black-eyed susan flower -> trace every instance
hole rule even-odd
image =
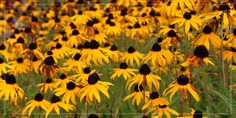
[[[232,34],[227,35],[227,38],[224,38],[228,40],[225,41],[225,39],[223,43],[226,47],[235,46],[236,46],[236,28],[234,28]]]
[[[57,45],[52,49],[53,54],[56,58],[60,58],[64,59],[64,58],[69,56],[69,51],[71,50],[67,47],[59,43],[55,44]]]
[[[9,64],[14,68],[9,71],[14,74],[15,75],[16,75],[29,72],[30,68],[30,60],[29,59],[25,59],[20,57],[18,58],[14,61],[9,62]]]
[[[77,53],[73,55],[73,59],[67,59],[63,64],[64,67],[61,69],[66,69],[68,71],[72,70],[73,71],[78,72],[82,72],[83,68],[88,66],[89,65],[86,61],[82,60],[81,55],[82,54]]]
[[[152,116],[153,114],[153,118],[162,118],[164,114],[166,117],[167,118],[171,118],[171,114],[174,114],[175,116],[179,116],[179,113],[172,109],[168,107],[169,103],[164,97],[163,99],[165,100],[161,100],[163,101],[156,106],[158,107],[154,107],[152,108],[147,112],[149,112],[153,111]]]
[[[27,102],[25,107],[23,111],[22,110],[22,114],[26,114],[28,110],[28,116],[31,116],[31,114],[33,111],[33,110],[37,108],[37,109],[40,108],[44,110],[45,112],[47,111],[49,106],[50,106],[50,102],[49,102],[45,99],[44,98],[42,94],[41,93],[37,93],[34,97],[34,99]]]
[[[152,91],[154,92],[149,93],[149,97],[150,99],[144,102],[146,103],[142,106],[142,110],[146,109],[151,106],[156,106],[161,103],[167,101],[165,100],[167,99],[163,98],[160,97],[158,92],[156,91]]]
[[[171,23],[174,24],[178,24],[179,28],[180,27],[184,26],[184,32],[187,34],[189,31],[191,27],[197,30],[198,32],[200,25],[201,27],[202,22],[200,18],[197,16],[196,17],[196,12],[194,11],[190,12],[186,12],[182,15],[178,15],[176,16],[177,18]]]
[[[87,62],[92,62],[97,65],[103,65],[105,60],[106,63],[109,63],[109,59],[108,58],[104,53],[103,49],[100,47],[99,48],[99,43],[97,41],[93,40],[92,40],[89,45],[90,49],[86,51],[83,51],[82,54],[83,55],[82,59],[83,59]]]
[[[77,25],[84,25],[90,20],[92,19],[87,15],[83,13],[85,12],[82,10],[78,10],[77,14],[75,14],[75,15],[71,17],[72,21]]]
[[[194,51],[194,55],[190,55],[187,60],[187,61],[181,64],[181,65],[186,67],[191,65],[192,64],[195,66],[199,66],[203,63],[202,62],[206,63],[206,65],[212,64],[211,65],[215,66],[216,65],[212,62],[211,61],[209,58],[209,52],[207,48],[203,45],[200,45],[196,47]]]
[[[58,77],[55,81],[55,86],[57,87],[62,86],[66,86],[67,84],[68,83],[72,81],[71,77],[65,74],[66,73],[61,73],[59,77],[59,79]]]
[[[7,73],[7,70],[12,69],[14,68],[10,65],[6,63],[4,59],[0,57],[0,75],[5,74],[3,73]]]
[[[42,62],[42,60],[37,58],[36,56],[32,56],[32,59],[30,60],[31,62],[30,61],[31,65],[30,68],[32,68],[30,69],[38,74],[39,72],[39,68]]]
[[[40,89],[40,92],[46,93],[48,91],[53,91],[56,87],[55,83],[53,82],[52,78],[47,78],[44,83],[41,83],[37,85]]]
[[[85,98],[87,102],[94,102],[92,101],[96,100],[100,103],[101,102],[101,98],[99,94],[99,92],[101,92],[108,98],[110,98],[110,96],[108,92],[109,86],[113,86],[113,84],[112,83],[100,81],[100,79],[99,75],[95,72],[95,73],[89,75],[89,76],[87,81],[88,82],[83,85],[85,87],[81,88],[80,93],[80,101],[81,101]]]
[[[77,29],[73,29],[71,32],[70,37],[69,35],[69,40],[67,41],[68,45],[68,46],[72,47],[73,46],[77,46],[77,45],[82,43],[82,41],[86,39],[83,35],[83,33]]]
[[[54,93],[55,91],[55,95],[59,96],[63,95],[62,101],[66,103],[70,103],[70,101],[74,104],[78,103],[76,102],[76,98],[78,97],[79,90],[80,90],[78,86],[72,81],[70,82],[69,82],[65,85],[67,86],[62,86],[56,89],[55,89]]]
[[[184,1],[180,0],[174,0],[172,1],[171,1],[170,5],[172,8],[172,10],[173,12],[177,10],[178,8],[178,6],[181,10],[185,10],[183,9],[188,8],[190,10],[194,10],[194,0],[188,0]]]
[[[125,62],[121,62],[123,63],[120,63],[119,68],[113,69],[114,72],[113,73],[111,77],[111,79],[115,79],[116,77],[120,77],[121,76],[126,80],[128,80],[132,78],[132,76],[134,76],[136,71],[138,71],[136,69],[132,69],[128,68],[128,66]]]
[[[29,44],[28,49],[26,49],[23,51],[21,52],[24,54],[30,55],[34,55],[38,58],[44,58],[44,56],[41,51],[42,50],[38,47],[37,43],[33,42]]]
[[[130,64],[132,67],[134,65],[134,61],[137,65],[140,65],[140,61],[143,57],[143,54],[139,53],[141,52],[136,51],[134,47],[130,46],[127,51],[123,53],[121,59],[120,57],[120,61],[125,62],[128,64]]]
[[[108,52],[106,52],[106,55],[112,60],[116,62],[118,62],[119,61],[122,54],[118,49],[116,45],[112,45],[112,47],[111,45]]]
[[[187,75],[183,75],[183,74],[179,76],[178,76],[177,80],[171,83],[164,91],[164,96],[168,95],[169,93],[170,95],[170,100],[171,100],[174,94],[179,90],[180,92],[180,96],[183,96],[185,100],[186,98],[187,100],[187,91],[191,92],[190,93],[198,103],[200,100],[200,98],[198,94],[201,91],[199,90],[194,86],[193,87],[192,83]]]
[[[161,45],[158,44],[158,43],[154,43],[156,44],[153,44],[151,51],[148,51],[150,52],[146,54],[143,59],[144,61],[144,63],[146,63],[150,61],[152,66],[156,67],[154,66],[158,65],[163,66],[166,64],[170,64],[172,60],[173,56],[173,53],[172,55],[171,51],[163,49],[162,49]]]
[[[225,50],[224,53],[224,60],[227,60],[229,62],[233,60],[233,62],[236,62],[236,46],[234,47],[230,47],[230,49],[229,50]]]
[[[203,114],[201,110],[197,110],[191,109],[191,115],[185,115],[182,117],[176,117],[179,118],[208,118],[205,116],[203,116]]]
[[[147,100],[149,96],[149,91],[146,91],[144,89],[142,85],[138,86],[137,83],[134,87],[134,90],[132,94],[131,92],[131,94],[126,96],[124,99],[124,101],[129,100],[127,99],[132,99],[132,106],[135,102],[137,104],[135,105],[139,105],[142,100]],[[145,95],[146,96],[143,95],[144,93],[143,91],[145,91]]]
[[[139,72],[139,73],[133,77],[129,82],[128,80],[128,88],[130,89],[131,86],[135,84],[141,85],[142,83],[145,88],[147,84],[148,87],[150,92],[151,90],[152,92],[152,85],[153,87],[153,84],[158,91],[160,87],[159,80],[161,80],[161,79],[158,75],[154,75],[150,67],[148,66],[150,65],[144,64],[140,67]]]
[[[57,64],[56,65],[56,61],[53,56],[49,56],[45,58],[41,64],[39,68],[40,75],[41,74],[46,75],[48,77],[55,77],[56,72],[60,71],[59,70],[59,68]]]
[[[84,67],[86,68],[83,68],[83,71],[78,73],[79,74],[77,74],[71,77],[75,79],[76,83],[86,83],[88,80],[89,75],[94,73],[95,71],[96,70],[92,70],[88,67]]]
[[[198,46],[200,45],[204,45],[209,51],[210,46],[210,42],[214,47],[219,48],[220,48],[220,44],[221,40],[219,36],[218,36],[213,32],[211,27],[207,25],[203,28],[202,34],[201,32],[198,36],[197,36],[195,44]]]
[[[60,109],[62,109],[66,110],[66,112],[72,111],[76,108],[72,105],[67,103],[62,102],[60,98],[58,96],[54,95],[53,95],[51,99],[51,102],[49,107],[48,108],[47,112],[46,113],[46,117],[48,117],[51,112],[54,111],[55,111],[57,115],[60,115]]]
[[[7,62],[8,61],[10,60],[13,59],[14,54],[9,52],[8,51],[8,47],[4,44],[0,43],[0,54],[4,56]]]
[[[9,101],[14,104],[16,105],[18,100],[23,98],[24,94],[23,88],[22,90],[16,82],[16,79],[14,75],[10,74],[3,74],[2,77],[3,80],[6,80],[4,81],[0,81],[1,86],[0,89],[0,97],[1,97],[5,98],[3,99]]]

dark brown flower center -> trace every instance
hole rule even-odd
[[[119,68],[122,69],[127,69],[128,67],[128,66],[125,62],[121,62],[123,63],[120,63]]]
[[[132,47],[132,46],[128,48],[128,53],[134,53],[136,51],[134,47]]]
[[[170,30],[167,34],[168,37],[176,37],[176,32],[174,30]]]
[[[54,64],[55,62],[53,57],[51,56],[47,57],[44,61],[44,63],[50,66]]]
[[[17,63],[23,63],[24,59],[23,61],[23,58],[17,58],[16,62],[17,60]]]
[[[166,108],[168,106],[166,105],[157,105],[161,108]]]
[[[68,90],[72,90],[75,89],[76,86],[74,82],[68,82],[66,87],[67,87]]]
[[[157,43],[155,43],[152,47],[152,51],[160,51],[161,50],[161,46]]]
[[[150,95],[150,99],[154,99],[159,98],[159,93],[156,91],[155,90],[154,92],[150,93],[149,97]]]
[[[41,93],[37,93],[34,98],[35,101],[39,101],[39,102],[43,100],[44,98],[42,94]]]
[[[30,43],[29,48],[31,50],[33,50],[37,48],[37,44],[35,43]]]
[[[203,116],[201,111],[200,110],[196,110],[193,115],[193,118],[202,118]]]
[[[60,80],[61,78],[62,80],[66,78],[67,77],[63,72],[60,76]]]
[[[190,15],[192,14],[187,12],[182,16],[187,20],[191,19],[192,16]]]
[[[79,60],[81,58],[81,54],[77,53],[76,53],[73,58],[75,60]]]
[[[209,56],[209,53],[207,48],[203,45],[200,45],[196,47],[194,51],[194,55],[200,58],[205,58]]]
[[[94,74],[89,75],[88,79],[88,83],[91,85],[96,84],[100,78],[98,74],[96,73],[92,73]]]
[[[180,75],[177,79],[177,83],[180,85],[185,85],[189,83],[189,78],[185,75],[181,74],[183,75]]]
[[[140,67],[139,72],[139,73],[143,75],[147,75],[151,73],[151,69],[150,68],[147,64],[144,64]]]
[[[92,40],[90,43],[90,48],[93,49],[97,49],[99,47],[99,43],[95,40]]]
[[[51,103],[56,103],[60,101],[60,98],[58,96],[54,95],[53,95],[51,99]]]
[[[204,27],[203,32],[206,34],[210,34],[212,31],[211,27],[207,25],[207,26]]]
[[[83,71],[85,74],[89,74],[91,71],[89,67],[87,67],[83,69]]]
[[[15,84],[16,83],[16,79],[14,75],[10,74],[5,74],[5,77],[4,77],[7,84]]]

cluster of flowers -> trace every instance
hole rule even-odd
[[[186,100],[189,93],[198,103],[200,100],[199,94],[201,91],[192,84],[193,79],[192,75],[194,67],[202,67],[203,65],[217,67],[210,58],[210,51],[211,49],[216,58],[223,57],[221,60],[231,62],[229,69],[236,69],[236,29],[232,29],[236,22],[236,9],[234,4],[212,0],[207,1],[199,0],[112,0],[108,3],[104,4],[97,0],[69,0],[65,2],[53,2],[47,5],[47,9],[43,8],[36,0],[24,0],[8,1],[2,0],[0,3],[0,33],[1,37],[5,41],[0,43],[0,73],[1,77],[0,82],[0,99],[7,101],[13,105],[18,106],[19,99],[23,99],[28,96],[18,84],[20,75],[31,74],[35,74],[40,75],[42,82],[34,86],[39,88],[39,91],[32,100],[28,100],[22,111],[22,115],[31,115],[32,111],[37,108],[42,108],[45,112],[47,117],[52,112],[56,112],[59,116],[61,108],[69,112],[73,112],[78,104],[85,103],[99,102],[110,98],[109,89],[113,86],[119,86],[113,80],[118,78],[125,82],[126,86],[122,86],[125,90],[133,92],[123,98],[124,102],[132,98],[132,105],[140,106],[147,116],[150,112],[152,117],[162,118],[163,114],[170,118],[172,114],[179,117],[179,113],[169,107],[169,102],[176,93],[180,90],[180,96]],[[160,74],[167,74],[169,70],[172,70],[175,80],[163,91],[159,89],[164,84],[158,83],[164,79],[170,82],[174,79],[162,78]],[[108,64],[112,65],[112,74],[106,73],[99,73],[97,70]],[[182,117],[194,117],[199,118],[203,117],[201,110],[193,110],[191,114],[185,115]],[[44,98],[44,94],[52,93],[51,102]],[[103,74],[108,74],[111,80],[103,78]],[[106,98],[101,98],[100,93],[106,96]],[[152,40],[152,47],[147,45]],[[138,48],[140,44],[146,46]],[[169,96],[169,100],[165,97]]]

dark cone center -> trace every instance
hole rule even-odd
[[[203,116],[201,111],[200,110],[196,110],[193,115],[193,118],[202,118]]]
[[[88,83],[91,85],[96,84],[100,78],[98,74],[96,73],[92,73],[94,74],[89,75],[88,79]]]
[[[143,75],[147,75],[151,73],[151,69],[150,68],[147,64],[144,64],[140,67],[139,72],[139,73]]]
[[[155,43],[152,47],[152,51],[160,51],[161,50],[161,46],[157,43]]]
[[[150,95],[150,99],[154,99],[159,98],[159,94],[156,90],[155,92],[150,93],[149,97]]]
[[[33,50],[37,48],[37,44],[35,43],[30,43],[29,48],[31,50]]]
[[[24,59],[23,61],[23,58],[17,58],[17,63],[23,63]]]
[[[91,71],[89,67],[87,67],[83,69],[83,71],[85,74],[89,74]]]
[[[90,43],[90,48],[93,49],[97,49],[99,47],[99,43],[95,40],[92,40]]]
[[[47,57],[44,61],[44,63],[50,66],[54,64],[55,62],[53,57],[51,56]]]
[[[124,62],[122,63],[120,63],[119,68],[122,69],[127,69],[128,67],[128,65]]]
[[[209,53],[207,48],[203,45],[200,45],[196,47],[194,51],[194,55],[200,58],[204,58],[209,56]]]
[[[206,34],[210,34],[212,31],[211,27],[207,25],[207,26],[204,27],[203,32]]]
[[[81,33],[77,30],[73,30],[72,33],[72,35],[77,35]]]
[[[68,85],[66,86],[68,90],[73,90],[76,86],[74,82],[70,82],[66,84]]]
[[[34,98],[35,101],[39,101],[39,102],[43,100],[44,98],[42,94],[41,93],[37,93]]]
[[[60,75],[60,79],[62,79],[62,80],[66,78],[67,77],[64,73]]]
[[[116,45],[112,45],[110,48],[111,51],[117,51],[118,49]]]
[[[16,83],[16,79],[14,75],[10,74],[6,74],[5,79],[6,83],[9,84],[15,84]]]
[[[168,37],[176,37],[176,32],[174,30],[170,30],[167,34]]]
[[[134,53],[136,51],[134,47],[132,47],[132,46],[128,48],[128,53]]]
[[[73,58],[75,60],[79,60],[81,56],[79,53],[76,53]]]
[[[185,85],[189,83],[189,78],[185,75],[181,74],[183,75],[180,75],[177,79],[177,83],[180,85]]]
[[[191,13],[187,13],[189,12],[186,13],[182,16],[187,20],[191,19],[192,15],[191,17]]]
[[[56,103],[60,101],[60,98],[58,96],[54,95],[53,95],[51,99],[51,103]]]

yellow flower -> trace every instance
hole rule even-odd
[[[72,81],[71,77],[66,75],[67,74],[62,73],[59,78],[58,77],[55,81],[55,86],[57,87],[61,86],[65,86],[68,84],[66,83],[72,82]]]
[[[48,117],[50,113],[54,110],[55,111],[57,115],[61,115],[60,112],[61,107],[62,109],[66,110],[66,112],[72,111],[76,108],[72,105],[67,103],[61,102],[60,98],[58,96],[54,95],[53,95],[51,99],[51,102],[49,107],[48,108],[48,109],[46,113],[46,117]]]
[[[4,99],[5,100],[10,101],[10,102],[15,104],[16,105],[17,105],[17,101],[20,99],[22,99],[24,95],[24,91],[20,88],[16,82],[16,79],[14,75],[10,74],[3,74],[1,79],[3,79],[6,81],[1,80],[0,83],[1,84],[0,91],[0,97],[3,97]]]
[[[89,67],[85,67],[83,70],[83,72],[79,72],[79,73],[71,77],[74,78],[75,78],[76,83],[86,83],[88,80],[89,75],[93,74],[95,71],[96,70],[90,70],[90,68]]]
[[[159,80],[161,80],[161,78],[157,75],[152,74],[152,72],[150,68],[147,64],[143,64],[140,68],[139,70],[139,74],[135,75],[129,82],[128,80],[128,86],[129,84],[128,88],[130,89],[130,88],[133,84],[137,84],[139,85],[143,84],[145,87],[147,83],[149,90],[150,91],[152,91],[152,86],[153,84],[158,91],[160,87]]]
[[[112,80],[113,78],[113,80],[117,77],[124,76],[122,77],[126,80],[129,79],[127,80],[132,79],[130,78],[136,74],[134,72],[138,71],[136,69],[132,69],[128,68],[128,65],[124,62],[122,63],[120,63],[119,68],[115,69],[112,70],[114,71],[111,77]]]
[[[175,16],[178,17],[171,23],[174,24],[178,24],[179,28],[180,27],[184,26],[184,32],[187,34],[189,31],[192,25],[192,28],[196,29],[198,32],[200,25],[201,27],[202,22],[201,19],[196,16],[196,11],[192,11],[190,12],[185,12],[182,16],[180,15]]]
[[[166,63],[169,64],[171,63],[173,56],[173,55],[169,50],[165,50],[160,47],[162,46],[157,43],[155,43],[152,47],[151,51],[148,51],[150,52],[146,54],[143,59],[144,61],[144,63],[146,63],[150,61],[152,65],[153,67],[154,65],[154,67],[159,65],[162,66],[166,65]]]
[[[200,100],[200,98],[198,94],[200,92],[197,88],[192,85],[190,80],[188,76],[182,74],[182,75],[179,76],[176,81],[172,82],[164,91],[164,96],[167,96],[165,95],[170,94],[170,100],[171,100],[174,94],[179,90],[180,92],[180,96],[183,96],[185,100],[186,98],[187,100],[187,89],[194,98],[198,103]]]
[[[81,101],[85,98],[87,102],[92,102],[94,101],[94,97],[99,103],[101,102],[101,98],[100,97],[99,92],[101,92],[108,98],[110,98],[110,96],[108,92],[109,86],[112,86],[113,84],[108,82],[104,82],[100,81],[100,78],[98,74],[96,73],[94,73],[89,75],[87,83],[85,83],[83,88],[81,88],[80,93],[81,97],[80,95],[80,101]]]
[[[66,62],[63,63],[63,66],[65,66],[61,69],[65,69],[67,71],[71,71],[71,70],[76,72],[79,71],[77,72],[82,72],[83,68],[88,66],[89,64],[82,60],[81,55],[78,53],[76,53],[73,57],[73,59],[67,59]]]
[[[192,115],[186,115],[185,117],[185,115],[182,117],[176,117],[179,118],[207,118],[205,115],[204,117],[202,111],[198,110],[194,111],[196,110],[192,109],[191,114]]]
[[[40,92],[44,92],[45,93],[49,90],[51,93],[56,87],[56,86],[52,79],[51,78],[49,78],[47,79],[46,80],[44,83],[41,83],[37,85],[40,89]]]
[[[235,47],[231,47],[230,50],[228,50],[224,51],[224,60],[227,60],[229,62],[233,60],[233,62],[236,62],[236,48]]]
[[[152,91],[154,92],[149,93],[149,97],[150,99],[144,102],[146,103],[142,106],[142,110],[146,109],[151,106],[156,106],[161,103],[165,102],[166,99],[160,97],[158,92],[156,91]]]
[[[0,75],[4,74],[5,72],[6,74],[8,69],[12,69],[14,68],[10,65],[6,63],[4,59],[0,57]]]
[[[145,91],[145,99],[146,100],[147,100],[149,95],[149,91],[146,91],[144,90],[143,86],[142,85],[138,86],[137,83],[134,87],[134,92],[129,95],[127,95],[124,99],[125,102],[127,100],[133,98],[132,101],[132,106],[136,101],[136,105],[139,105],[140,103],[144,98],[143,96],[144,92],[142,91]]]
[[[68,47],[64,46],[59,43],[55,44],[57,45],[52,49],[53,54],[56,58],[60,58],[64,59],[64,58],[69,56],[69,53],[70,49]]]
[[[120,61],[125,62],[128,64],[130,64],[132,67],[134,64],[134,60],[136,64],[139,65],[140,65],[140,59],[144,58],[143,57],[143,56],[140,52],[136,51],[134,47],[133,48],[132,46],[127,49],[129,50],[122,54],[122,55],[120,59]]]
[[[22,57],[20,57],[15,60],[17,61],[12,61],[8,63],[14,68],[9,71],[14,74],[15,75],[16,75],[29,72],[30,70],[30,60],[21,58]]]
[[[212,30],[210,26],[206,25],[203,29],[203,32],[201,33],[197,36],[195,44],[198,46],[201,45],[207,46],[206,47],[209,51],[210,45],[210,41],[212,45],[217,48],[220,48],[220,44],[221,40],[220,37],[215,34]]]
[[[37,93],[34,98],[34,100],[29,100],[31,101],[27,102],[25,107],[22,113],[23,114],[25,114],[28,110],[28,116],[31,116],[32,111],[36,108],[42,108],[45,112],[47,111],[49,106],[50,106],[50,103],[45,99],[44,98],[42,94],[41,93]]]
[[[70,101],[75,105],[77,103],[76,100],[77,97],[79,92],[79,89],[75,83],[71,81],[72,82],[69,82],[65,85],[67,86],[62,86],[56,89],[55,89],[54,93],[55,91],[55,95],[59,96],[63,95],[62,102],[69,103],[70,103]]]
[[[154,112],[152,115],[154,116],[151,118],[162,118],[165,113],[166,117],[167,118],[171,118],[171,115],[169,114],[174,114],[176,116],[180,115],[178,114],[179,113],[174,110],[168,107],[169,103],[166,99],[164,98],[162,98],[166,100],[163,100],[163,102],[158,104],[157,107],[154,107],[147,112],[155,111]],[[155,116],[156,115],[158,116]]]

